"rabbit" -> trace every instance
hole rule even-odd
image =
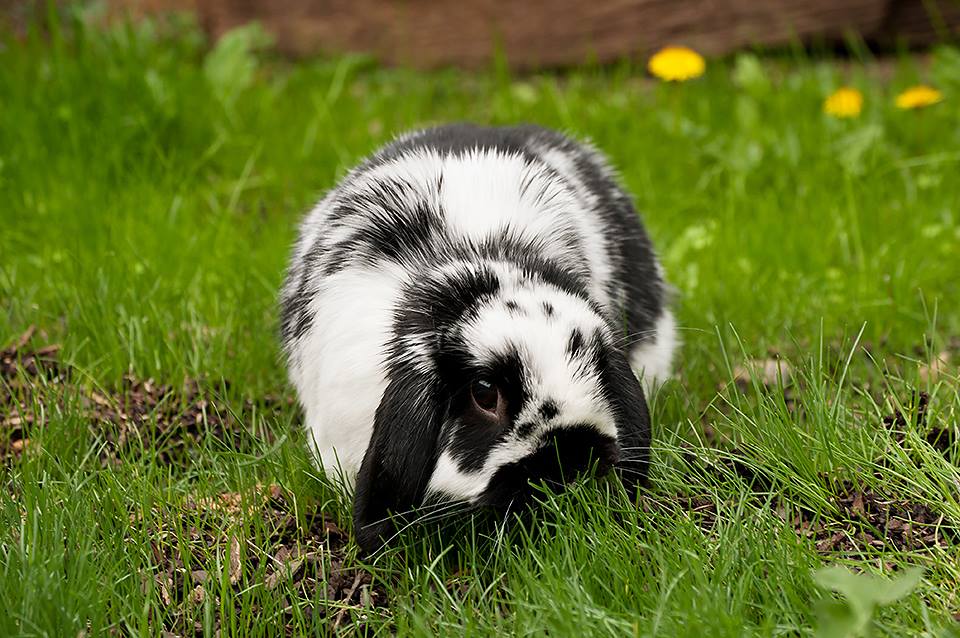
[[[460,122],[413,132],[395,139],[354,168],[303,220],[280,297],[282,338],[291,378],[303,409],[310,447],[326,475],[353,493],[354,530],[360,549],[372,553],[390,538],[393,517],[431,503],[508,507],[527,498],[531,481],[555,484],[590,469],[602,474],[619,467],[627,485],[642,485],[649,464],[650,420],[645,397],[670,375],[677,332],[663,273],[637,212],[604,157],[591,146],[540,126],[486,127]]]

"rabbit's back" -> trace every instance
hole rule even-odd
[[[663,310],[663,282],[650,243],[631,202],[599,153],[554,131],[534,126],[495,128],[456,124],[407,134],[381,150],[348,175],[304,220],[283,295],[283,336],[288,348],[308,331],[312,321],[310,304],[325,277],[345,269],[389,269],[394,265],[410,275],[454,261],[477,259],[536,259],[556,262],[582,280],[590,295],[618,321],[626,321],[626,332],[641,335],[650,331]]]

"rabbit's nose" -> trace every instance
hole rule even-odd
[[[492,478],[480,501],[487,505],[508,506],[525,502],[536,492],[531,487],[531,483],[545,483],[552,487],[560,487],[587,472],[606,474],[618,460],[619,454],[616,438],[600,433],[592,425],[577,425],[555,429],[543,436],[535,452],[520,460],[501,467]]]
[[[592,471],[598,475],[606,474],[617,461],[619,455],[616,441],[610,437],[599,433],[596,429],[588,425],[580,425],[554,430],[545,435],[541,445],[536,452],[525,460],[529,478],[533,480],[542,480],[548,483],[563,484],[573,480],[577,475]]]

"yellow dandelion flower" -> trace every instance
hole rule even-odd
[[[670,46],[662,49],[656,53],[649,59],[647,67],[651,74],[662,80],[671,81],[684,81],[699,77],[705,72],[705,59],[699,54],[688,47]]]
[[[863,96],[861,92],[854,88],[846,87],[842,87],[827,97],[823,104],[823,111],[828,114],[840,118],[854,118],[859,116],[861,112],[863,103]]]
[[[896,106],[901,109],[905,110],[921,108],[935,104],[943,100],[943,96],[940,91],[932,87],[925,85],[919,85],[906,89],[896,97]]]

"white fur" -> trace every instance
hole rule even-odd
[[[290,370],[304,408],[308,434],[321,464],[331,478],[339,478],[347,485],[352,485],[358,471],[371,436],[376,409],[386,387],[384,348],[389,339],[397,296],[406,274],[396,269],[381,268],[373,271],[347,270],[327,278],[312,304],[317,314],[313,326],[298,347],[297,363]]]
[[[673,355],[678,345],[678,339],[676,325],[673,313],[666,309],[655,323],[655,334],[652,340],[648,340],[635,347],[630,354],[630,363],[635,373],[641,378],[648,396],[654,393],[671,375]]]
[[[608,253],[607,243],[603,231],[603,222],[594,215],[574,215],[582,241],[583,252],[591,266],[592,280],[590,290],[592,297],[604,305],[608,305],[610,301],[605,285],[610,280],[613,270]],[[579,209],[585,211],[595,211],[597,203],[596,197],[584,184],[569,155],[556,149],[542,149],[540,158],[573,185],[579,200]]]

